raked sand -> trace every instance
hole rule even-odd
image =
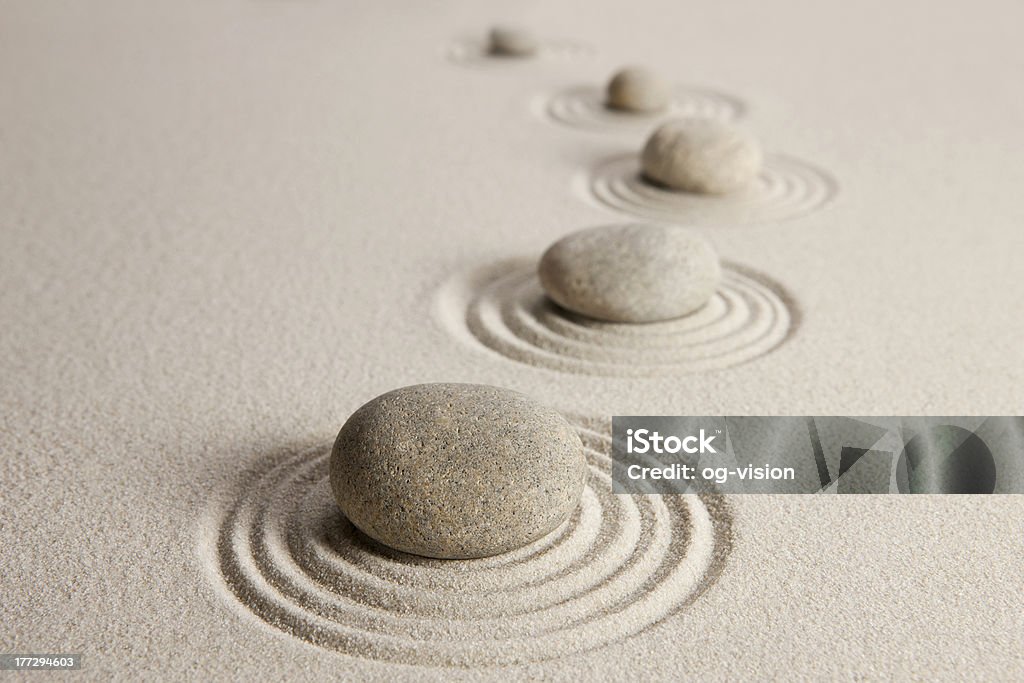
[[[377,3],[268,0],[146,3],[106,0],[97,4],[8,2],[0,10],[0,470],[0,652],[82,652],[87,679],[526,679],[973,678],[1024,678],[1024,497],[615,497],[607,483],[607,419],[613,414],[1020,414],[1024,381],[1021,169],[1024,147],[1019,3],[652,3],[639,6],[534,3],[511,10],[465,2],[389,9]],[[506,556],[456,563],[412,558],[372,545],[335,513],[325,477],[330,444],[346,417],[368,399],[398,386],[432,381],[488,383],[526,392],[567,414],[586,442],[590,478],[578,513],[550,536]],[[703,228],[724,260],[723,286],[698,318],[637,330],[559,315],[542,298],[531,264],[559,236],[586,226],[676,216]],[[751,189],[730,201],[681,198],[635,181],[636,157],[648,128],[594,107],[612,71],[631,62],[655,65],[674,83],[671,110],[740,121],[767,151],[764,169]],[[542,39],[537,60],[494,63],[479,55],[479,40],[497,20],[533,27]]]

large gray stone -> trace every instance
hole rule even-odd
[[[691,118],[669,121],[655,130],[646,143],[641,154],[641,168],[644,176],[669,188],[697,193],[722,194],[739,190],[749,185],[759,173],[763,159],[760,147],[755,139],[744,131],[725,123],[708,119]]]
[[[552,245],[542,257],[538,270],[541,283],[550,298],[566,309],[590,317],[611,322],[644,323],[681,317],[702,307],[716,290],[721,278],[721,269],[717,255],[712,246],[699,234],[679,227],[643,224],[628,224],[596,227],[572,233]]]
[[[513,550],[542,537],[564,522],[579,503],[587,473],[580,436],[560,414],[517,392],[485,385],[439,383],[404,387],[379,396],[358,409],[343,425],[334,446],[330,464],[330,481],[334,497],[345,516],[365,534],[387,546],[410,553],[437,558],[477,558]]]

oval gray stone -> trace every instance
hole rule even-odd
[[[651,113],[666,109],[671,99],[671,85],[652,69],[639,66],[631,66],[619,70],[609,82],[607,87],[606,104],[609,108],[630,112]]]
[[[538,41],[530,31],[516,26],[503,25],[492,27],[489,37],[489,51],[493,56],[526,57],[535,55],[539,48]]]
[[[759,173],[763,160],[760,146],[749,134],[729,124],[708,119],[690,118],[667,122],[654,131],[646,143],[641,154],[642,173],[647,178],[670,188],[690,192],[710,194],[722,194],[739,190],[750,184]]]
[[[587,474],[582,444],[577,432],[560,414],[517,392],[486,385],[439,383],[405,387],[384,394],[363,405],[345,422],[335,442],[330,463],[330,483],[335,500],[346,517],[368,536],[389,547],[412,554],[445,559],[479,558],[516,549],[542,537],[562,524],[579,504]]]
[[[611,322],[646,323],[681,317],[701,308],[714,293],[721,279],[721,269],[718,257],[710,243],[697,233],[679,227],[644,224],[628,224],[589,228],[568,235],[551,246],[541,258],[538,271],[541,283],[550,298],[566,309],[590,317]]]

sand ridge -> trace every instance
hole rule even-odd
[[[441,323],[454,337],[522,363],[578,374],[636,377],[705,372],[748,362],[774,350],[797,331],[799,313],[782,287],[761,274],[731,262],[723,263],[723,281],[709,302],[697,312],[677,320],[643,324],[610,323],[593,320],[569,312],[550,302],[541,289],[533,262],[527,260],[506,262],[457,276],[444,284],[438,293],[435,312]]]
[[[485,36],[467,35],[454,40],[445,47],[445,55],[451,62],[459,65],[484,68],[493,67],[514,67],[533,60],[571,60],[589,57],[594,54],[595,48],[587,44],[564,39],[541,38],[538,43],[535,55],[526,56],[496,55],[491,52],[490,42]]]
[[[627,132],[646,132],[660,121],[676,117],[697,117],[731,121],[744,117],[747,107],[739,98],[713,89],[693,86],[675,86],[672,91],[672,98],[665,110],[652,113],[624,112],[608,108],[605,102],[606,96],[602,87],[584,85],[567,88],[551,94],[538,97],[534,106],[537,113],[545,119],[572,128],[604,133]]]
[[[766,155],[763,167],[751,186],[727,195],[706,195],[676,191],[661,187],[643,178],[640,173],[638,154],[628,153],[610,157],[593,166],[582,186],[584,191],[596,203],[617,212],[637,217],[688,225],[719,228],[738,227],[772,223],[797,218],[818,211],[833,201],[838,192],[838,183],[825,171],[796,158],[775,154]]]
[[[716,580],[731,547],[731,515],[723,498],[712,494],[669,497],[611,494],[610,437],[603,421],[572,418],[584,443],[591,476],[581,505],[570,521],[548,536],[520,550],[480,560],[443,561],[412,556],[380,546],[356,530],[339,513],[327,489],[327,451],[319,448],[256,467],[224,515],[218,532],[207,539],[203,550],[209,571],[219,576],[227,594],[267,623],[309,643],[347,654],[410,664],[459,667],[505,665],[545,660],[600,647],[643,631],[687,605]]]

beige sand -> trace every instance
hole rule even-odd
[[[537,3],[516,16],[468,2],[388,10],[376,4],[271,1],[42,3],[16,0],[0,8],[0,321],[0,545],[3,549],[0,651],[85,652],[88,678],[253,679],[571,679],[635,675],[650,679],[842,678],[1024,678],[1022,499],[733,497],[725,509],[698,499],[644,503],[591,486],[577,519],[528,555],[465,568],[404,563],[373,553],[324,515],[323,458],[345,417],[368,399],[396,386],[429,381],[486,382],[530,393],[567,413],[600,418],[615,414],[1012,414],[1021,412],[1024,236],[1018,188],[1024,104],[1013,87],[1021,59],[1019,3],[988,1],[961,8],[911,3],[704,3],[699,14],[677,3],[628,6]],[[743,337],[737,362],[702,364],[662,346],[662,369],[594,371],[594,337],[623,331],[558,328],[585,339],[569,353],[506,353],[520,333],[496,327],[490,346],[470,329],[474,298],[484,314],[530,304],[530,282],[500,280],[465,299],[465,284],[513,258],[538,256],[556,237],[583,226],[627,220],[644,201],[601,199],[591,186],[609,161],[638,150],[644,131],[584,132],[536,117],[536,97],[597,83],[627,60],[658,65],[669,77],[739,97],[771,159],[800,160],[751,209],[701,208],[734,285],[738,321],[766,323],[772,344]],[[452,57],[462,35],[482,35],[499,16],[591,50],[542,51],[537,59],[497,66]]]

